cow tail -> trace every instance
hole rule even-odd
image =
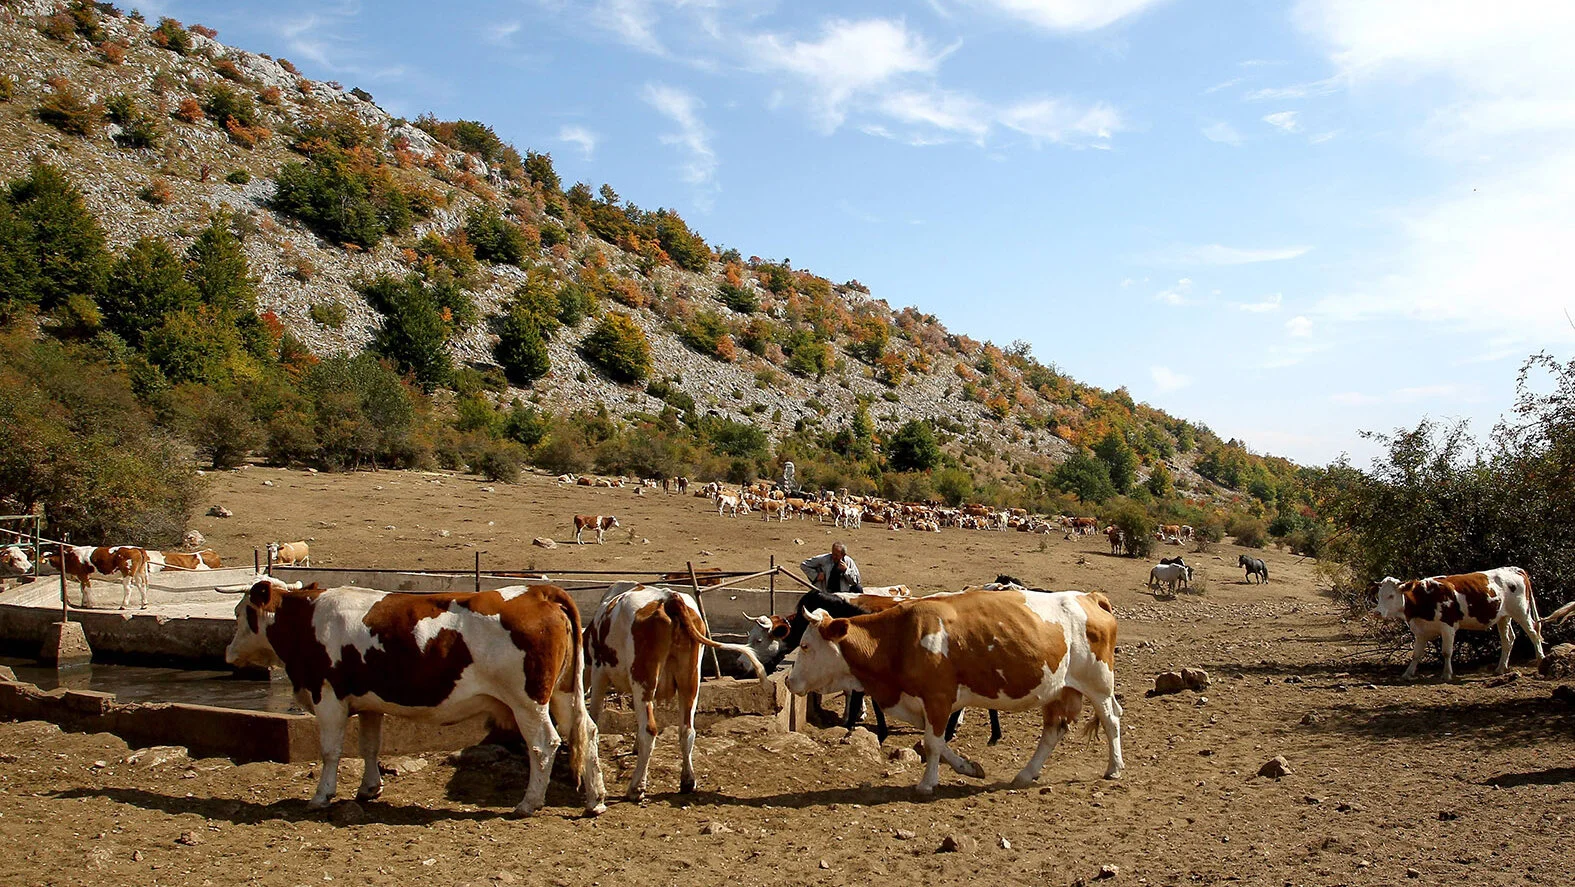
[[[593,754],[596,738],[585,702],[584,685],[584,638],[578,607],[565,590],[554,586],[546,586],[550,595],[569,621],[572,650],[568,669],[560,677],[558,690],[572,694],[571,714],[567,732],[569,767],[576,779],[580,780],[587,755]]]
[[[707,647],[732,651],[746,659],[757,676],[763,683],[766,679],[766,670],[753,650],[746,645],[723,643],[714,641],[709,636],[707,627],[698,614],[691,610],[685,602],[675,592],[664,605],[664,609],[694,642]]]
[[[1535,626],[1540,634],[1542,621],[1529,575],[1523,568],[1516,567],[1516,571],[1520,574],[1525,585],[1530,622]]]

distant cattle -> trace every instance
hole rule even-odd
[[[1094,533],[1098,528],[1098,522],[1096,518],[1090,517],[1075,517],[1070,519],[1070,528],[1073,533],[1079,535],[1088,535]]]
[[[1120,704],[1115,700],[1114,655],[1117,627],[1108,600],[1096,593],[971,589],[913,600],[879,613],[838,619],[819,609],[806,613],[810,626],[787,683],[793,693],[865,690],[890,714],[922,727],[928,764],[917,786],[920,794],[931,794],[939,781],[939,763],[943,760],[960,774],[980,779],[983,769],[952,750],[942,735],[952,713],[971,706],[1016,710],[1039,709],[1043,715],[1043,732],[1036,751],[1011,784],[1021,788],[1035,781],[1048,757],[1089,700],[1107,734],[1109,758],[1106,778],[1118,778],[1124,766],[1120,748]]]
[[[655,716],[655,705],[675,699],[680,716],[679,737],[681,764],[680,792],[693,792],[696,782],[693,756],[695,715],[701,678],[701,647],[728,650],[741,655],[764,682],[766,670],[748,646],[714,642],[693,597],[674,589],[621,582],[605,595],[586,624],[585,639],[591,717],[599,722],[609,688],[629,695],[637,723],[635,730],[638,757],[626,796],[635,802],[644,799],[650,755],[660,730]]]
[[[1388,576],[1376,585],[1376,608],[1381,617],[1404,620],[1413,633],[1413,657],[1402,678],[1414,678],[1427,647],[1434,638],[1440,639],[1443,663],[1442,676],[1445,681],[1453,680],[1452,655],[1457,630],[1496,630],[1502,649],[1496,673],[1507,672],[1515,635],[1512,623],[1518,623],[1531,639],[1537,660],[1544,658],[1536,603],[1528,573],[1517,567],[1503,567],[1483,572],[1433,577],[1403,582]]]
[[[261,577],[246,590],[236,608],[236,630],[226,652],[227,661],[239,667],[284,667],[299,703],[316,715],[323,762],[318,787],[307,806],[322,809],[333,800],[348,717],[358,714],[364,771],[357,797],[365,801],[380,796],[382,786],[378,763],[384,714],[448,725],[483,713],[519,729],[530,759],[529,785],[515,812],[527,815],[542,807],[561,728],[567,732],[570,768],[581,783],[585,810],[593,815],[605,810],[596,728],[585,707],[580,616],[571,597],[559,587],[541,584],[478,592],[433,594],[392,594],[351,587],[326,589]]]
[[[1125,535],[1123,531],[1115,526],[1107,528],[1106,533],[1112,555],[1119,555],[1123,553],[1125,549]]]
[[[310,566],[310,549],[308,543],[304,541],[282,543],[276,542],[269,543],[268,548],[269,563],[276,566],[296,566],[305,567]]]
[[[1244,581],[1249,582],[1254,576],[1258,577],[1260,585],[1268,582],[1269,576],[1267,565],[1262,559],[1250,557],[1244,554],[1238,558],[1239,566],[1245,570]]]
[[[582,532],[587,529],[593,529],[596,534],[596,542],[599,544],[603,543],[605,530],[620,526],[616,516],[592,515],[576,515],[572,518],[575,532],[575,542],[583,545]]]
[[[164,570],[181,571],[201,571],[222,568],[222,560],[215,550],[204,549],[197,552],[149,551],[149,571],[156,573]]]

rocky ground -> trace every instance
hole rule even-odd
[[[982,716],[965,722],[957,744],[986,768],[983,781],[946,773],[933,801],[915,797],[914,731],[902,727],[880,747],[865,732],[774,733],[762,719],[724,721],[698,739],[699,792],[679,796],[672,734],[659,740],[650,800],[640,805],[617,801],[633,761],[629,737],[604,735],[601,750],[613,801],[600,819],[580,819],[572,786],[554,784],[546,811],[525,822],[505,818],[524,790],[523,760],[494,747],[396,761],[382,800],[307,812],[315,767],[188,759],[179,748],[135,752],[113,736],[64,734],[46,723],[0,724],[0,837],[14,849],[0,857],[0,884],[28,884],[612,884],[951,883],[990,877],[1003,883],[1262,884],[1568,884],[1575,868],[1567,853],[1575,785],[1575,712],[1529,669],[1510,681],[1467,667],[1456,684],[1399,682],[1400,665],[1317,591],[1311,563],[1270,551],[1271,585],[1242,585],[1232,546],[1195,555],[1202,593],[1158,600],[1140,585],[1145,565],[1105,554],[1103,540],[1072,542],[1007,533],[914,534],[867,530],[842,534],[872,583],[907,581],[933,591],[1011,571],[1036,584],[1103,590],[1117,604],[1122,634],[1118,660],[1128,772],[1119,782],[1102,780],[1103,742],[1066,741],[1034,788],[1019,792],[1004,786],[1034,747],[1038,728],[1031,714],[1005,715],[1005,740],[990,748]],[[545,567],[671,567],[693,558],[724,567],[752,567],[770,552],[787,561],[828,545],[832,535],[812,523],[720,519],[701,500],[559,486],[539,477],[489,493],[465,479],[392,473],[326,476],[253,470],[220,476],[214,495],[236,512],[202,529],[227,554],[268,537],[315,536],[313,553],[340,566],[469,565],[473,545]],[[533,536],[566,536],[564,518],[577,511],[616,511],[629,529],[601,545],[530,548]],[[1156,674],[1186,666],[1208,670],[1208,687],[1149,698]],[[361,764],[345,761],[340,785],[354,785]],[[1285,775],[1258,775],[1277,756]]]

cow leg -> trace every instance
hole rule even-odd
[[[876,734],[879,741],[883,743],[889,735],[889,731],[883,710],[878,702],[871,700],[871,702],[876,720]]]
[[[122,586],[123,584],[123,595],[119,609],[124,610],[129,608],[131,592],[130,576],[123,575]]]
[[[864,694],[856,691],[849,691],[846,696],[844,728],[851,731],[862,724],[864,712]]]
[[[925,703],[925,743],[929,763],[919,788],[922,793],[932,793],[939,779],[938,764],[942,759],[959,774],[974,778],[981,778],[986,774],[980,765],[959,755],[944,739],[944,725],[951,715],[950,706],[945,700],[932,700]]]
[[[1413,656],[1410,664],[1401,676],[1403,680],[1410,680],[1415,678],[1420,664],[1425,655],[1427,646],[1431,638],[1413,629]]]
[[[1441,651],[1443,662],[1443,667],[1441,676],[1443,681],[1448,682],[1455,680],[1452,665],[1452,656],[1456,629],[1452,626],[1443,625],[1440,633],[1441,641]]]
[[[595,724],[600,728],[600,720],[604,711],[610,681],[607,671],[594,667],[589,670],[590,697],[588,715]]]
[[[1495,669],[1495,674],[1503,674],[1508,672],[1511,653],[1515,638],[1515,634],[1512,621],[1508,618],[1503,618],[1496,624],[1496,629],[1501,645],[1501,654],[1500,659]]]
[[[383,713],[366,711],[358,713],[359,725],[359,745],[365,768],[356,796],[357,801],[369,801],[380,796],[382,789],[382,781],[378,763],[383,719]]]
[[[318,724],[322,762],[322,770],[317,790],[308,803],[308,809],[321,809],[327,807],[336,793],[338,767],[342,754],[344,738],[349,713],[345,704],[331,695],[326,695],[313,707]]]
[[[515,814],[528,816],[541,808],[544,804],[550,777],[551,766],[561,741],[558,733],[551,721],[547,705],[529,700],[511,705],[516,724],[526,745],[530,764],[529,782],[524,798],[514,809]]]
[[[1065,696],[1077,692],[1068,690],[1043,708],[1043,727],[1041,737],[1034,753],[1023,769],[1013,779],[1011,785],[1015,788],[1024,788],[1032,784],[1039,776],[1047,759],[1067,731],[1068,718],[1066,710],[1069,706],[1062,701]],[[1078,709],[1081,705],[1081,698],[1079,694]]]
[[[650,760],[659,729],[655,716],[653,694],[636,682],[631,682],[632,709],[637,719],[635,730],[637,746],[637,762],[626,795],[631,802],[644,801]]]
[[[1124,769],[1124,761],[1121,745],[1121,728],[1120,719],[1123,711],[1113,692],[1095,703],[1095,713],[1107,735],[1108,764],[1105,779],[1119,779]]]
[[[992,746],[996,745],[1001,739],[1003,735],[1000,723],[999,711],[991,709],[989,715],[991,732],[988,744]]]
[[[947,722],[945,731],[943,735],[945,740],[949,743],[955,738],[955,734],[963,719],[965,709],[959,709],[951,714]]]
[[[682,717],[679,735],[681,758],[681,771],[680,792],[685,794],[695,792],[697,781],[693,758],[693,753],[696,735],[695,720],[701,676],[701,649],[693,646],[694,668],[680,675],[676,689]]]
[[[1513,620],[1521,626],[1532,643],[1535,657],[1539,663],[1545,658],[1544,643],[1538,624],[1530,618],[1529,609],[1529,601],[1513,614]]]

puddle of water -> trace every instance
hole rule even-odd
[[[121,703],[177,702],[278,713],[300,713],[301,709],[295,704],[287,681],[237,679],[230,671],[186,669],[97,663],[62,672],[33,660],[0,657],[0,664],[11,668],[19,679],[49,690],[61,688],[113,693]]]

